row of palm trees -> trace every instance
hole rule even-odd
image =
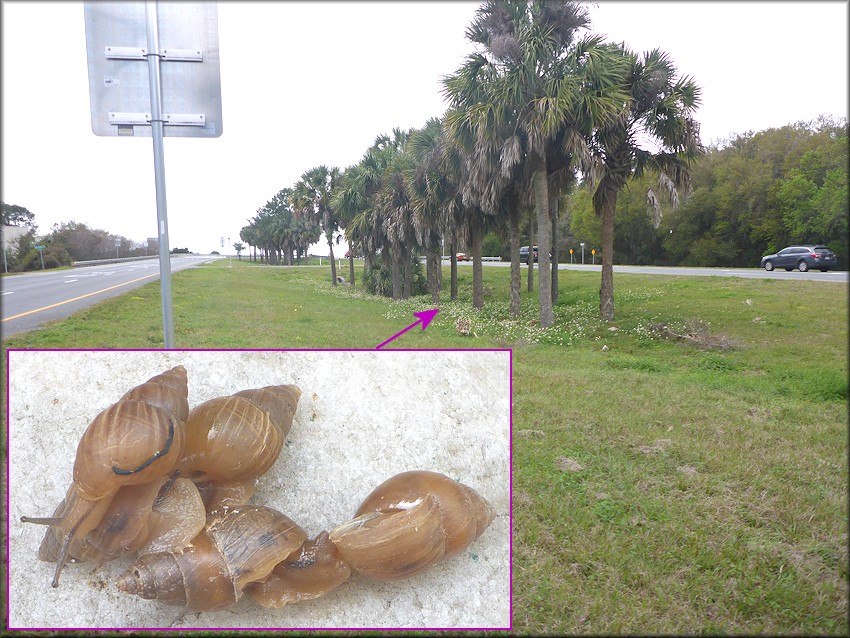
[[[609,321],[614,317],[613,272],[613,234],[617,196],[631,178],[654,172],[658,186],[647,193],[648,206],[657,213],[662,192],[675,207],[680,191],[688,192],[688,168],[702,151],[698,125],[692,116],[699,103],[700,89],[690,77],[678,77],[670,57],[658,49],[638,55],[622,44],[607,43],[598,35],[578,36],[590,26],[587,10],[582,3],[545,0],[488,0],[480,6],[466,36],[477,46],[456,72],[444,79],[444,94],[450,107],[441,119],[431,119],[421,128],[379,136],[357,164],[342,171],[321,166],[306,172],[292,189],[283,189],[243,231],[242,239],[253,246],[277,236],[273,245],[298,250],[297,222],[287,222],[278,235],[261,230],[268,218],[283,210],[313,230],[319,224],[332,251],[336,229],[343,230],[350,246],[349,277],[354,284],[353,254],[363,255],[367,272],[377,258],[392,271],[392,297],[398,299],[410,296],[413,258],[417,251],[425,254],[428,286],[435,304],[443,287],[440,255],[444,244],[451,256],[451,297],[457,297],[456,246],[468,245],[473,261],[473,307],[483,307],[482,237],[493,229],[509,238],[511,256],[510,313],[520,315],[520,229],[525,218],[536,232],[539,260],[538,296],[541,328],[554,323],[553,303],[557,301],[557,267],[556,236],[560,195],[574,186],[580,176],[591,185],[595,210],[602,220],[602,282],[600,290],[600,318]],[[331,251],[332,281],[336,284],[335,262]]]

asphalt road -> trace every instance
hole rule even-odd
[[[761,268],[718,268],[684,267],[634,266],[614,265],[614,273],[657,275],[690,276],[718,276],[752,278],[759,279],[808,280],[825,281],[841,283],[848,283],[848,271],[831,271],[824,273],[816,270],[807,272],[776,270],[769,272]],[[561,263],[558,270],[571,270],[601,272],[601,264],[567,264]],[[510,267],[510,262],[491,262],[485,261],[484,266]],[[471,261],[458,262],[459,266],[471,265]],[[448,264],[450,260],[443,260],[444,265]],[[525,264],[521,264],[522,268],[526,268]]]
[[[159,278],[159,259],[145,260],[76,268],[69,270],[35,272],[3,277],[0,291],[2,302],[2,323],[0,328],[4,337],[38,328],[46,322],[66,318],[75,312],[100,301],[119,295]],[[172,273],[218,259],[214,256],[174,256],[171,260]]]

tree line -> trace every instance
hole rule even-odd
[[[822,116],[813,121],[797,123],[758,132],[748,132],[714,144],[691,170],[692,182],[690,196],[673,211],[667,203],[662,203],[663,222],[653,225],[646,197],[647,179],[633,180],[618,201],[614,253],[615,263],[720,267],[757,267],[762,256],[796,243],[827,245],[837,254],[840,269],[848,268],[848,201],[848,132],[846,118],[834,119]],[[582,184],[565,201],[569,219],[567,227],[573,236],[598,245],[601,235],[600,223],[594,212],[589,188]]]
[[[4,272],[21,272],[46,268],[54,268],[71,265],[75,261],[115,258],[157,254],[158,245],[148,245],[99,229],[92,228],[83,223],[71,221],[53,225],[48,233],[39,234],[34,214],[23,206],[2,203],[3,226],[20,226],[24,231],[9,242],[9,247],[4,246]]]

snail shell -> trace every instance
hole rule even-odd
[[[439,561],[445,554],[446,536],[440,522],[439,511],[435,501],[430,495],[416,500],[416,504],[406,509],[393,512],[368,512],[333,530],[329,536],[343,558],[352,569],[372,578],[383,580],[394,580],[408,577],[420,572]]]
[[[286,436],[291,426],[300,391],[296,386],[285,385],[243,391],[234,395],[216,398],[201,404],[190,411],[186,426],[186,442],[183,457],[180,462],[180,472],[198,482],[210,481],[221,482],[244,482],[252,480],[266,472],[278,458]]]
[[[123,487],[149,483],[167,476],[173,471],[182,453],[184,438],[182,417],[186,415],[187,377],[185,368],[178,366],[148,380],[126,393],[122,399],[105,409],[91,421],[79,443],[75,460],[72,485],[50,519],[22,517],[22,521],[49,525],[39,551],[40,559],[58,562],[53,582],[55,588],[65,562],[74,556],[71,550],[79,552],[81,557],[99,553],[85,547],[85,537],[100,524],[117,492]]]
[[[197,611],[210,611],[224,608],[238,601],[246,584],[267,578],[276,565],[301,547],[307,537],[306,533],[290,519],[279,512],[263,506],[243,506],[209,518],[204,529],[185,550],[177,552],[161,552],[142,556],[119,577],[118,586],[120,591],[147,599],[156,599],[168,605],[183,605]]]
[[[370,493],[357,511],[353,520],[330,532],[330,539],[353,569],[373,578],[388,580],[404,578],[418,573],[445,557],[451,557],[462,551],[480,536],[494,518],[495,512],[488,502],[471,488],[436,472],[412,471],[393,476]]]
[[[355,517],[371,512],[381,512],[390,513],[407,509],[420,498],[429,495],[433,498],[439,511],[441,525],[446,533],[446,557],[451,557],[462,551],[481,535],[495,517],[495,512],[489,502],[468,486],[437,472],[425,471],[410,471],[398,474],[385,481],[369,494],[355,513]]]

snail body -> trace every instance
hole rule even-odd
[[[184,439],[183,419],[188,414],[186,369],[181,366],[176,366],[129,391],[117,402],[105,409],[92,420],[79,442],[73,472],[73,482],[51,518],[22,517],[22,521],[49,525],[38,553],[41,560],[58,562],[52,585],[56,588],[63,567],[69,559],[84,560],[90,550],[84,550],[85,537],[100,524],[112,501],[122,487],[139,485],[158,480],[172,473],[181,457]]]
[[[248,585],[245,591],[254,601],[265,607],[280,608],[286,605],[319,598],[348,580],[352,572],[350,565],[344,560],[334,544],[330,540],[328,532],[324,531],[315,538],[305,541],[299,549],[291,554],[283,561],[278,563],[266,579]]]

